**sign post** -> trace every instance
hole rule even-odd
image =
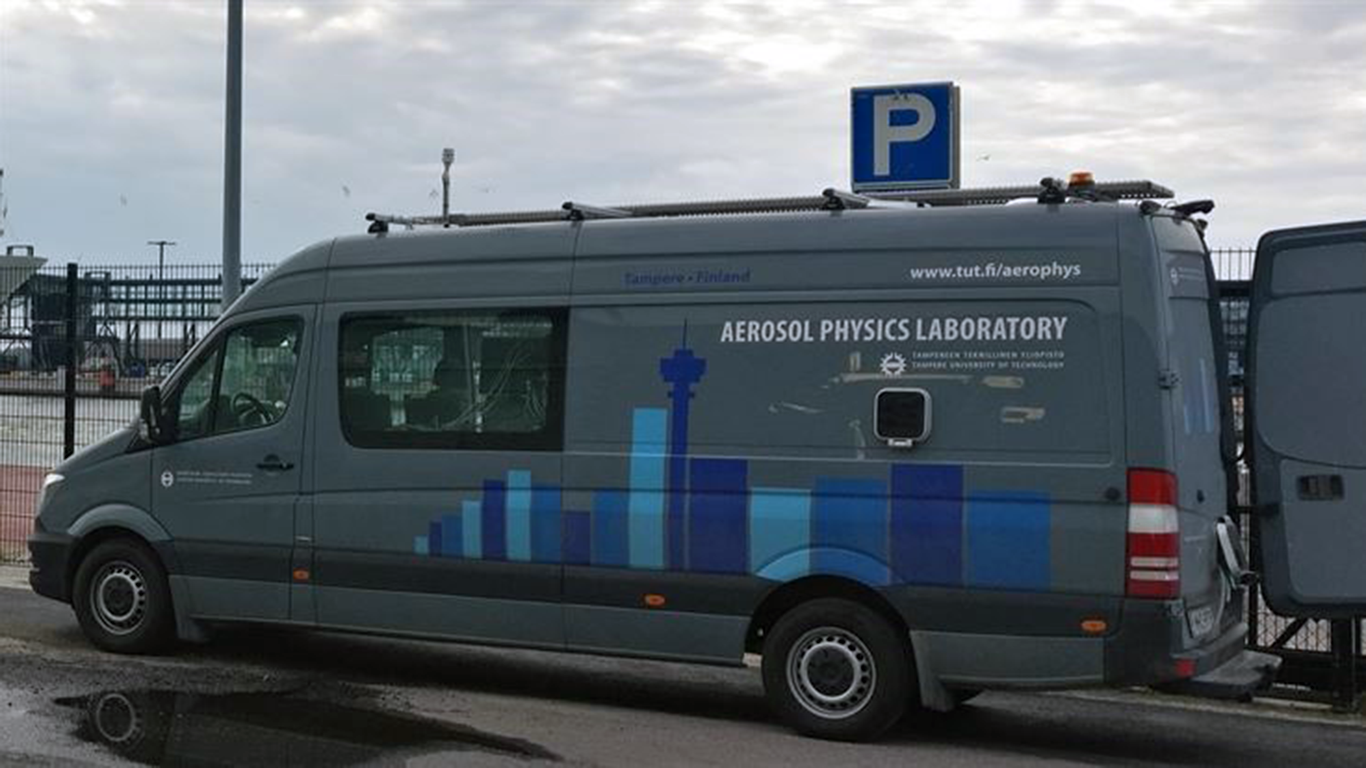
[[[957,85],[941,83],[861,87],[851,89],[852,187],[853,192],[892,192],[917,189],[958,188],[960,184],[960,95]]]

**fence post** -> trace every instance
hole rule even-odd
[[[1359,626],[1359,619],[1340,619],[1331,621],[1331,641],[1333,657],[1332,665],[1334,682],[1333,701],[1333,710],[1343,712],[1358,712],[1360,706],[1357,673],[1357,658],[1360,651]]]
[[[1258,580],[1249,586],[1250,600],[1249,632],[1252,638],[1254,647],[1264,647],[1262,640],[1262,614],[1264,599],[1260,575],[1264,573],[1261,552],[1260,518],[1257,513],[1257,508],[1251,505],[1251,496],[1249,492],[1248,518],[1250,522],[1249,537],[1249,560],[1251,569],[1258,575]],[[1274,621],[1271,625],[1274,633]]]
[[[68,263],[66,278],[65,326],[66,354],[64,377],[64,417],[63,456],[68,457],[74,453],[75,447],[76,396],[76,371],[78,363],[77,338],[78,324],[77,319],[79,276],[77,263]]]

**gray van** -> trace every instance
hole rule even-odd
[[[814,198],[629,208],[578,206],[542,213],[450,217],[420,231],[389,231],[414,220],[374,216],[370,234],[325,241],[293,255],[241,297],[160,387],[148,389],[139,421],[72,456],[46,478],[31,545],[35,591],[70,603],[92,643],[111,652],[142,653],[205,637],[214,623],[245,622],[722,664],[760,653],[764,688],[781,717],[803,733],[839,739],[874,738],[912,705],[946,711],[981,689],[1178,684],[1237,696],[1269,682],[1276,659],[1244,651],[1244,593],[1249,581],[1230,510],[1236,451],[1214,281],[1198,215],[1209,206],[1115,200],[1104,185],[1073,191],[1051,184],[1013,204],[990,205],[1014,194],[929,193],[930,203],[887,203],[833,191]],[[1279,487],[1306,489],[1360,524],[1344,497],[1358,478],[1315,463],[1366,462],[1344,426],[1265,408],[1288,396],[1284,356],[1328,354],[1307,343],[1326,290],[1351,296],[1323,311],[1343,321],[1366,285],[1360,229],[1346,245],[1304,261],[1326,264],[1257,283],[1275,317],[1273,353],[1257,351],[1253,395],[1271,447],[1293,454]],[[1354,554],[1306,565],[1288,508],[1285,546],[1273,543],[1268,576],[1295,584],[1294,600],[1342,599],[1364,567]],[[1355,381],[1366,380],[1359,355],[1316,359]],[[1348,457],[1318,450],[1322,439],[1346,441]],[[1162,188],[1146,184],[1129,197],[1160,196]]]

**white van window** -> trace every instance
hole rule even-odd
[[[217,434],[264,426],[277,422],[287,409],[297,364],[301,322],[292,318],[248,324],[231,330],[223,340],[206,351],[175,395],[176,439],[182,441],[210,434]]]
[[[450,311],[348,316],[341,323],[340,385],[342,426],[349,442],[362,448],[451,448],[525,450],[559,450],[562,430],[564,314],[562,310]]]

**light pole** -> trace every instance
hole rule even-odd
[[[225,132],[222,280],[222,306],[224,310],[239,296],[241,283],[240,240],[241,206],[241,132],[242,110],[242,24],[243,0],[228,0]]]
[[[165,247],[177,245],[176,241],[162,240],[149,240],[146,244],[158,247],[157,299],[158,301],[156,314],[157,318],[157,339],[162,338],[162,319],[164,315],[165,301],[164,266]]]

